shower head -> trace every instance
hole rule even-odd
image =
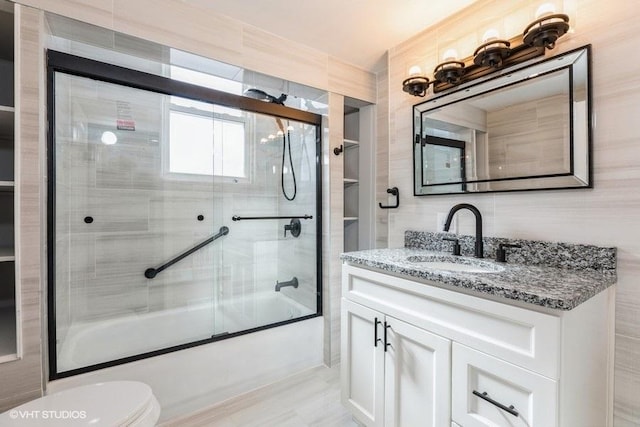
[[[245,91],[244,95],[248,97],[260,100],[271,103],[279,104],[280,105],[284,105],[284,101],[288,98],[286,94],[282,94],[277,98],[259,89],[252,88]]]

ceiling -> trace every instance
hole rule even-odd
[[[442,20],[474,2],[474,0],[217,0],[182,0],[186,3],[202,6],[257,27],[274,34],[303,44],[325,52],[344,61],[371,71],[377,71],[383,69],[385,65],[383,58],[385,52],[424,29]]]

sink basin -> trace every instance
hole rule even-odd
[[[407,261],[413,263],[417,264],[421,267],[437,270],[442,270],[458,272],[473,273],[495,273],[504,271],[504,267],[485,261],[465,258],[456,258],[449,256],[440,256],[434,255],[432,256],[413,256],[407,257]]]

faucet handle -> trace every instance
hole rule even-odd
[[[460,256],[461,254],[461,247],[459,243],[459,239],[455,238],[444,237],[443,240],[450,241],[454,242],[452,252],[452,254],[456,256]]]
[[[506,249],[509,248],[521,248],[521,245],[518,244],[500,243],[497,250],[496,251],[496,261],[499,262],[506,262]]]

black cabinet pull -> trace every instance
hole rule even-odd
[[[335,147],[333,151],[336,156],[340,155],[344,150],[343,145],[340,145],[340,147]]]
[[[508,407],[494,400],[488,396],[487,392],[483,392],[481,393],[475,390],[473,390],[473,394],[484,400],[505,411],[516,417],[520,416],[517,410],[516,411],[513,405],[511,405]]]
[[[392,345],[388,342],[388,330],[391,326],[385,320],[384,325],[384,351],[387,352],[388,347]]]
[[[383,341],[379,338],[378,337],[378,325],[382,323],[383,322],[379,321],[377,317],[374,320],[374,347],[377,347],[377,343]]]

